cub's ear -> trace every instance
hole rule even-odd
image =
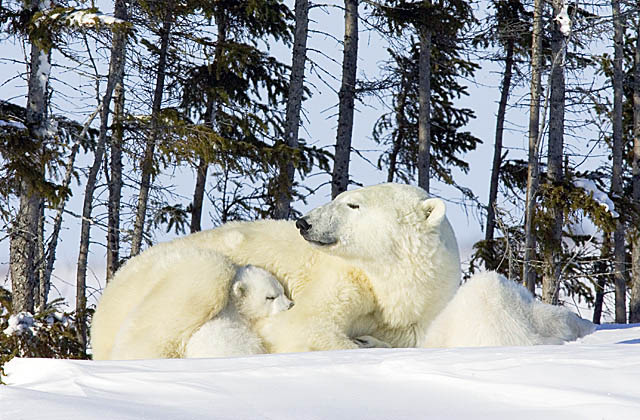
[[[240,298],[244,297],[246,293],[246,284],[242,281],[237,281],[233,284],[232,288],[232,292],[235,297]]]
[[[435,198],[424,199],[420,204],[420,208],[425,216],[427,223],[432,226],[436,226],[440,225],[443,221],[445,217],[446,209],[445,203],[441,199]]]

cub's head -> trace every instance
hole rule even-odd
[[[417,187],[403,184],[387,183],[344,192],[337,196],[333,201],[313,210],[305,216],[297,220],[296,225],[304,239],[330,254],[353,259],[384,261],[390,258],[406,257],[407,253],[420,252],[425,235],[432,233],[439,234],[442,223],[447,223],[445,217],[445,206],[442,200],[428,197],[425,191]]]
[[[273,275],[268,271],[252,265],[248,265],[239,268],[236,274],[232,287],[232,298],[239,312],[249,320],[258,320],[275,314],[279,312],[287,310],[293,306],[293,302],[285,296],[283,287]]]

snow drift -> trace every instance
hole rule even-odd
[[[441,349],[379,349],[254,356],[237,358],[127,361],[81,361],[38,359],[14,359],[6,365],[8,386],[0,386],[1,418],[15,420],[187,419],[456,419],[637,419],[640,413],[640,325],[630,326],[606,326],[576,343],[557,346],[508,347]]]

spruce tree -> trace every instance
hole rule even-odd
[[[500,96],[497,112],[494,147],[485,230],[485,243],[476,245],[487,269],[497,269],[500,261],[504,260],[503,255],[496,252],[495,245],[496,216],[498,192],[505,152],[503,147],[504,129],[509,98],[514,70],[518,71],[516,64],[522,57],[528,57],[530,48],[531,15],[520,1],[510,1],[496,0],[491,2],[493,13],[489,19],[489,27],[475,41],[477,45],[487,47],[491,45],[497,48],[498,60],[502,62],[504,66],[503,76],[500,87]]]
[[[378,84],[388,88],[392,97],[394,110],[381,116],[374,126],[373,135],[375,141],[388,147],[378,161],[380,167],[386,166],[388,170],[387,179],[407,182],[422,173],[422,187],[429,187],[426,178],[434,177],[443,182],[455,185],[450,168],[457,167],[465,172],[469,167],[461,155],[475,148],[481,140],[462,129],[474,115],[472,109],[455,107],[455,99],[467,93],[467,89],[458,77],[471,77],[478,66],[465,57],[459,33],[474,22],[471,10],[465,2],[450,1],[431,5],[424,2],[388,2],[375,8],[373,14],[380,19],[378,27],[383,34],[396,39],[389,52],[391,56],[384,80]],[[429,84],[425,85],[425,31],[428,25],[432,34],[429,52]],[[420,96],[429,99],[429,104],[420,104]],[[430,175],[425,177],[424,173],[427,160]],[[428,117],[429,125],[425,129],[424,124]],[[428,148],[429,159],[424,154]]]

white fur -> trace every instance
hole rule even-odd
[[[523,287],[494,272],[487,272],[474,275],[459,289],[454,297],[430,326],[420,344],[424,347],[454,347],[519,345],[558,344],[577,339],[594,331],[596,327],[590,322],[582,319],[564,307],[549,305],[536,301],[529,291]]]
[[[357,348],[354,338],[367,335],[376,339],[365,342],[396,347],[413,347],[426,328],[454,294],[460,280],[460,265],[457,245],[453,230],[446,219],[444,202],[431,198],[420,188],[398,184],[384,184],[343,193],[333,201],[312,211],[306,218],[314,226],[304,240],[293,222],[279,221],[233,222],[212,230],[197,233],[153,248],[128,263],[107,287],[97,308],[92,330],[94,354],[100,358],[116,358],[109,350],[117,340],[119,348],[130,348],[139,357],[151,357],[164,353],[155,337],[150,344],[133,333],[122,334],[129,324],[157,330],[166,341],[186,343],[190,337],[186,331],[177,335],[157,321],[155,311],[165,317],[198,319],[201,323],[190,330],[191,334],[225,306],[232,272],[224,263],[203,265],[208,281],[193,281],[193,262],[181,256],[196,249],[237,265],[251,264],[265,268],[277,277],[296,304],[292,309],[261,320],[255,326],[269,352],[283,352]],[[214,309],[205,305],[175,305],[172,299],[184,300],[181,294],[211,296]],[[173,296],[149,291],[148,283],[161,284],[173,291]],[[156,265],[162,265],[169,273],[160,277]],[[330,238],[333,244],[319,244],[317,239]],[[171,266],[162,263],[161,258],[171,258]]]
[[[232,286],[230,299],[226,307],[218,314],[199,328],[191,337],[186,345],[185,354],[186,358],[221,357],[238,356],[265,353],[261,338],[250,328],[257,321],[286,310],[293,306],[293,302],[287,298],[282,287],[272,274],[267,271],[255,266],[245,266],[239,268]]]
[[[217,253],[192,247],[175,248],[167,244],[161,244],[150,249],[127,262],[107,285],[92,320],[91,339],[94,360],[180,357],[185,343],[196,329],[226,306],[230,284],[236,272],[236,266],[227,258]]]

